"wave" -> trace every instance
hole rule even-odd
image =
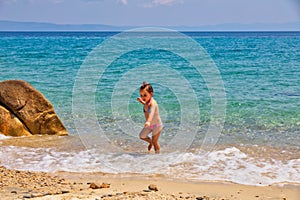
[[[14,169],[23,170],[51,172],[63,171],[70,172],[97,172],[122,175],[127,174],[154,175],[164,176],[173,179],[195,180],[202,181],[228,181],[248,185],[267,185],[285,182],[296,183],[300,183],[300,158],[294,157],[287,160],[280,160],[269,157],[255,157],[248,153],[237,147],[228,147],[210,152],[206,152],[198,150],[191,152],[178,152],[164,153],[157,155],[138,152],[128,153],[123,152],[117,153],[104,153],[96,149],[89,149],[77,151],[58,151],[53,148],[38,148],[10,146],[2,146],[0,149],[0,159],[3,166]]]

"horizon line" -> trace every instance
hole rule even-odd
[[[95,24],[88,24],[84,23],[78,24],[60,24],[48,22],[21,21],[0,20],[1,25],[0,27],[0,31],[73,31],[89,31],[93,32],[98,31],[123,31],[126,29],[131,29],[143,27],[157,27],[173,29],[179,31],[206,31],[221,32],[228,31],[232,32],[247,31],[300,31],[300,21],[281,23],[265,23],[261,22],[257,23],[246,23],[248,24],[240,23],[224,23],[220,24],[200,25],[172,25],[160,26],[162,25],[154,26],[124,25]]]

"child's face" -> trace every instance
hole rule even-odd
[[[143,101],[148,102],[149,102],[152,97],[152,93],[149,93],[147,90],[143,89],[145,90],[140,90],[140,95]]]

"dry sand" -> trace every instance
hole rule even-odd
[[[49,173],[10,170],[0,166],[0,199],[30,199],[64,199],[68,200],[75,199],[146,199],[188,199],[219,200],[223,199],[257,200],[299,200],[300,194],[300,186],[284,184],[275,186],[249,186],[231,183],[211,182],[187,182],[176,180],[167,180],[162,177],[147,177],[133,176],[129,177],[112,175],[99,173],[70,173],[62,172],[53,174]]]

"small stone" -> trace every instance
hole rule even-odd
[[[32,198],[41,197],[44,195],[40,193],[35,193],[31,194],[31,196]]]
[[[102,183],[100,186],[100,188],[110,188],[110,184],[108,183]]]
[[[151,192],[151,190],[149,189],[147,190],[143,190],[143,192]]]
[[[158,191],[158,189],[156,185],[154,184],[150,184],[148,187],[149,190]]]
[[[61,193],[63,194],[71,192],[67,190],[62,190]]]
[[[17,194],[17,191],[11,191],[11,193],[16,194]]]
[[[196,200],[204,200],[203,197],[196,197]]]
[[[27,194],[23,195],[23,198],[32,198],[32,195],[30,194]]]
[[[95,189],[99,189],[100,188],[97,184],[93,183],[91,183],[90,186],[90,188]]]

